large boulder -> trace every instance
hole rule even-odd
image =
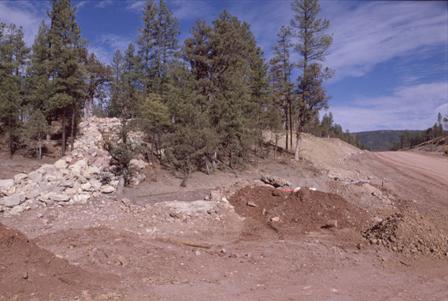
[[[77,176],[80,176],[82,173],[87,167],[87,163],[85,159],[81,159],[76,162],[69,167],[73,174]]]
[[[109,185],[105,185],[103,186],[102,186],[100,190],[101,190],[101,192],[105,194],[109,194],[115,191],[115,188],[113,186]]]
[[[70,196],[68,194],[62,193],[50,193],[48,196],[48,198],[55,202],[66,202],[70,201]]]
[[[67,166],[68,165],[66,159],[60,159],[54,163],[54,166],[59,169],[65,169]]]
[[[19,173],[14,176],[14,183],[17,184],[21,183],[24,179],[28,178],[28,175],[24,173]]]
[[[12,179],[3,179],[5,180],[0,180],[0,193],[6,193],[14,184],[14,180]]]
[[[25,196],[22,194],[17,193],[10,196],[5,197],[0,199],[0,205],[1,205],[12,208],[21,204],[25,201]]]

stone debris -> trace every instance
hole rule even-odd
[[[144,171],[145,169],[148,165],[148,163],[140,159],[132,159],[129,164],[129,169],[131,177],[130,181],[130,185],[137,185],[145,180],[146,177]]]
[[[438,257],[445,257],[445,253],[448,252],[448,234],[442,229],[438,227],[430,220],[416,211],[417,210],[408,209],[392,214],[363,232],[363,236],[370,244],[382,246],[394,252],[402,253],[406,255],[430,255]]]
[[[14,184],[14,180],[10,179],[6,179],[4,180],[0,180],[0,194],[7,194],[8,191],[12,188]]]
[[[92,117],[81,122],[79,126],[80,134],[74,143],[74,150],[52,164],[45,164],[28,174],[22,173],[15,175],[13,179],[0,180],[0,211],[9,211],[10,214],[20,212],[28,208],[33,208],[42,205],[85,203],[91,198],[103,194],[110,194],[117,190],[120,178],[112,173],[113,168],[110,164],[111,156],[103,147],[105,140],[113,137],[114,141],[118,141],[118,132],[120,125],[120,120],[116,118],[102,118]],[[139,159],[132,159],[131,164],[131,184],[136,185],[145,180],[144,170],[149,163]],[[132,133],[129,139],[135,145],[143,142],[141,133]]]
[[[266,175],[263,175],[260,180],[264,183],[272,186],[276,188],[279,187],[290,187],[291,185],[291,183],[284,179],[279,177]]]

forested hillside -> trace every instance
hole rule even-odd
[[[385,130],[361,132],[353,133],[359,143],[368,149],[374,151],[382,151],[404,149],[412,148],[427,141],[446,135],[446,131],[443,130],[443,117],[439,112],[437,120],[433,126],[425,130],[420,131],[418,130]]]
[[[147,0],[143,13],[143,21],[136,40],[130,43],[124,52],[117,49],[110,66],[104,64],[86,49],[89,42],[82,38],[82,30],[76,22],[76,10],[71,0],[54,0],[47,19],[42,23],[31,50],[25,46],[22,29],[10,24],[0,24],[0,116],[1,128],[11,156],[18,149],[28,149],[39,159],[45,151],[45,144],[48,138],[57,139],[62,156],[68,146],[73,146],[80,120],[93,114],[121,118],[121,139],[107,146],[113,156],[125,166],[131,156],[126,133],[137,128],[145,133],[148,147],[144,152],[169,167],[188,175],[195,170],[211,171],[223,167],[233,168],[247,162],[250,157],[264,154],[262,134],[263,130],[284,131],[288,137],[286,148],[293,149],[298,159],[298,145],[292,145],[292,136],[300,137],[301,132],[310,132],[320,136],[338,137],[357,145],[356,139],[334,122],[331,114],[319,119],[319,111],[328,108],[328,96],[323,85],[335,72],[322,65],[333,39],[328,33],[330,22],[320,16],[320,7],[317,0],[292,0],[293,19],[280,28],[272,56],[268,63],[249,26],[225,10],[212,22],[197,21],[191,29],[191,34],[180,43],[178,21],[164,1]],[[49,127],[56,123],[60,124],[61,134],[49,137]]]

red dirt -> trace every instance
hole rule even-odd
[[[242,189],[233,195],[230,199],[231,204],[235,207],[235,210],[238,214],[247,218],[247,225],[250,229],[247,234],[252,235],[258,230],[269,228],[278,233],[281,238],[287,237],[293,237],[307,232],[319,230],[322,228],[353,228],[359,230],[366,226],[366,222],[369,220],[366,212],[349,203],[341,197],[335,194],[313,191],[306,188],[302,189],[297,192],[287,192],[277,189],[261,186],[250,186]]]
[[[105,279],[85,271],[78,267],[71,265],[65,260],[57,257],[53,254],[39,247],[20,232],[10,229],[0,223],[0,300],[12,300],[49,299],[55,298],[59,300],[80,295],[83,290],[97,288],[98,279],[104,283]]]

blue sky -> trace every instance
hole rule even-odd
[[[332,22],[329,32],[333,35],[334,43],[325,64],[334,69],[337,75],[325,85],[331,98],[330,107],[336,122],[353,132],[357,131],[387,129],[425,129],[433,124],[439,111],[448,112],[448,3],[441,1],[432,2],[426,1],[327,1],[321,0],[322,14]],[[292,14],[289,0],[166,0],[179,21],[181,29],[180,41],[189,35],[192,24],[199,18],[210,22],[217,17],[222,10],[226,9],[251,25],[252,30],[267,59],[270,57],[276,34],[281,25],[289,24]],[[77,7],[77,18],[83,37],[88,41],[89,49],[105,62],[110,62],[114,49],[124,49],[128,43],[135,40],[142,22],[141,16],[145,1],[135,0],[72,0]],[[47,20],[46,12],[49,8],[49,1],[18,1],[0,0],[0,21],[23,26],[27,44],[31,45],[41,20]]]

